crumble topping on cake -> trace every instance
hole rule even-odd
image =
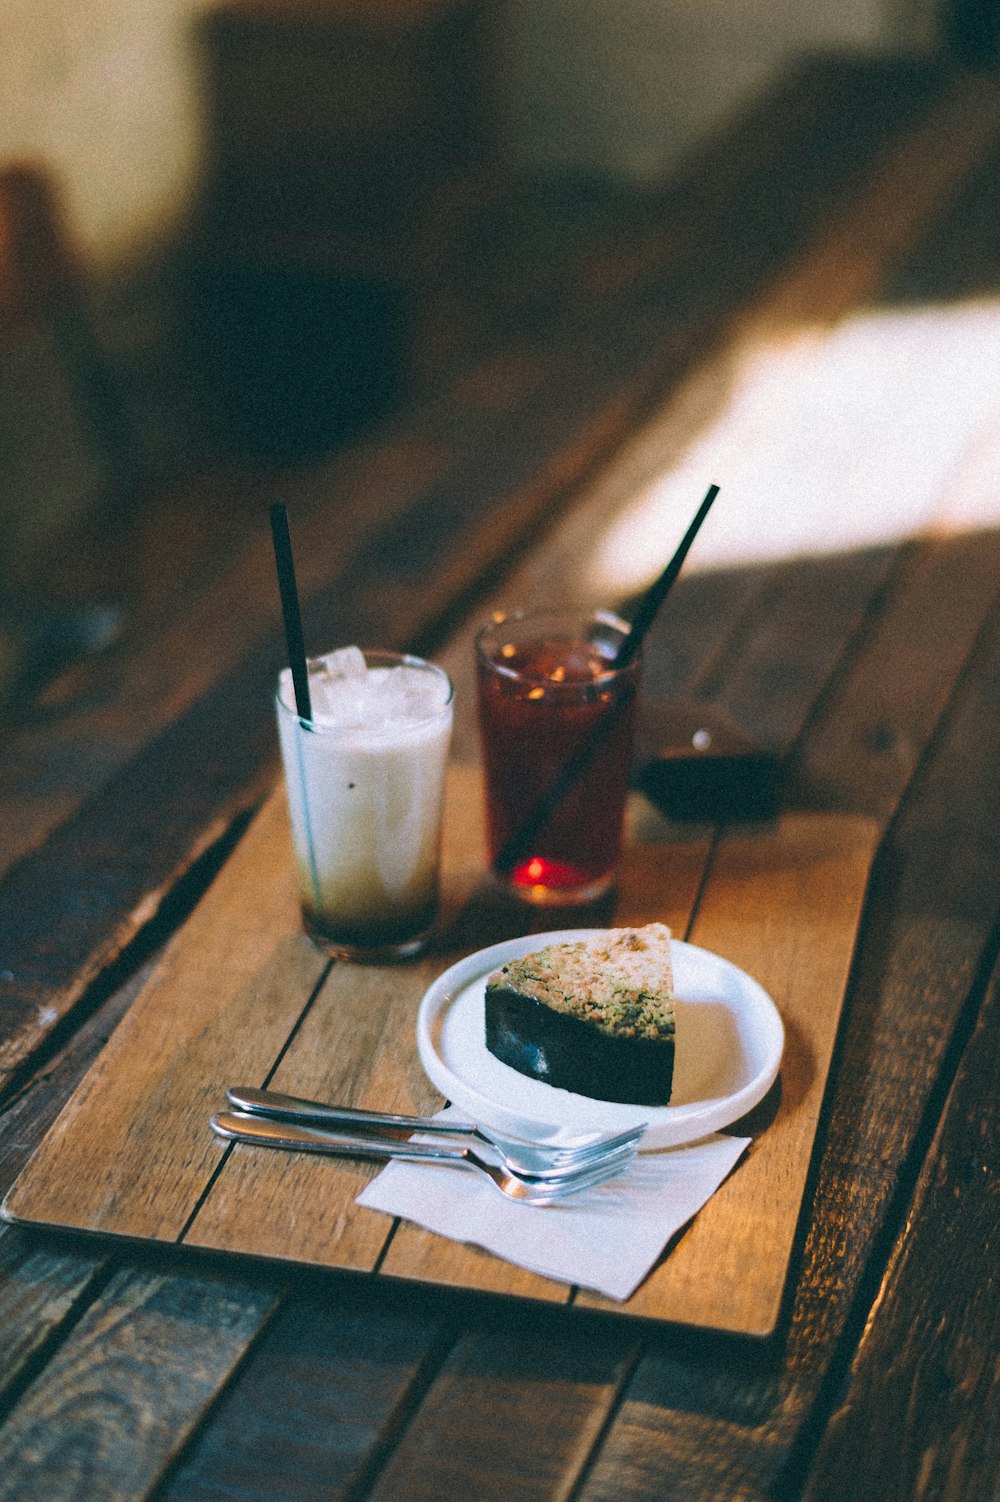
[[[637,929],[610,930],[596,940],[552,944],[509,963],[489,977],[488,985],[502,985],[530,995],[559,1014],[572,1016],[619,1037],[668,1038],[675,1034],[669,945],[670,931],[665,925],[656,923]]]

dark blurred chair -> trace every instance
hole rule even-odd
[[[12,356],[15,345],[31,334],[44,335],[44,350],[59,389],[58,403],[72,410],[59,413],[60,433],[52,432],[51,443],[58,444],[62,430],[71,431],[99,481],[99,497],[87,497],[87,503],[105,505],[137,486],[141,465],[128,414],[90,315],[84,281],[62,225],[55,193],[45,173],[32,165],[15,164],[0,169],[0,341]],[[102,605],[65,608],[26,582],[16,538],[30,537],[35,518],[24,511],[40,504],[23,477],[3,475],[7,490],[5,546],[0,547],[0,704],[16,704],[77,655],[104,645],[115,628],[115,612]],[[44,449],[46,414],[33,413],[38,445]],[[80,508],[68,507],[77,520]]]

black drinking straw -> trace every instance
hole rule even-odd
[[[612,666],[616,671],[628,665],[639,649],[647,632],[679,574],[692,544],[719,491],[718,485],[713,484],[709,488],[694,518],[672,558],[658,578],[643,596],[632,622],[629,634],[620,647]]]
[[[612,702],[607,713],[595,721],[590,731],[566,762],[557,778],[531,811],[525,821],[503,845],[493,864],[498,873],[508,873],[530,853],[530,848],[542,827],[588,765],[613,728],[622,711],[630,704],[635,692],[635,687]],[[680,572],[688,552],[719,491],[719,486],[712,484],[671,560],[641,600],[628,633],[611,664],[608,671],[619,671],[631,662],[640,648],[642,641]]]
[[[292,676],[296,710],[304,728],[308,728],[312,718],[307,664],[286,507],[281,502],[270,505],[269,512],[289,660]]]

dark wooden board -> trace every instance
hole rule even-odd
[[[125,1500],[150,1491],[168,1460],[190,1434],[212,1395],[224,1384],[273,1307],[273,1295],[264,1285],[253,1289],[236,1279],[198,1275],[188,1277],[123,1268],[114,1274],[71,1331],[45,1369],[45,1383],[30,1386],[0,1431],[0,1494],[10,1498],[30,1495],[44,1475],[44,1495],[56,1499],[98,1496]],[[95,1462],[101,1474],[94,1480]]]
[[[877,1297],[878,1317],[864,1329],[843,1392],[816,1455],[806,1497],[812,1502],[850,1495],[859,1499],[947,1496],[958,1502],[974,1502],[995,1493],[1000,1467],[1000,1389],[995,1378],[995,1357],[1000,1344],[1000,1302],[997,1297],[997,1213],[998,1121],[1000,1117],[1000,975],[995,970],[974,1032],[965,1048],[908,1213]],[[871,1445],[872,1412],[893,1444]]]
[[[99,1250],[76,1254],[37,1244],[37,1240],[10,1226],[0,1227],[0,1322],[4,1331],[4,1362],[0,1377],[0,1403],[6,1404],[20,1390],[55,1333],[98,1288],[106,1263]]]
[[[879,610],[868,623],[852,673],[832,685],[796,756],[793,774],[814,805],[864,810],[886,820],[896,808],[938,723],[995,597],[1000,568],[1000,532],[929,540],[905,554]]]
[[[548,1330],[534,1332],[521,1326],[512,1332],[474,1333],[460,1340],[423,1405],[377,1479],[370,1496],[383,1502],[402,1496],[428,1502],[435,1497],[481,1497],[492,1502],[507,1498],[542,1499],[563,1495],[580,1482],[590,1454],[612,1414],[617,1393],[634,1360],[634,1350],[612,1332],[592,1333],[587,1340],[561,1338]],[[496,1419],[503,1413],[516,1422],[516,1431],[503,1446],[496,1443]],[[554,1403],[523,1404],[523,1393],[543,1384]],[[454,1437],[447,1445],[441,1442],[446,1427]]]
[[[224,1495],[287,1502],[327,1502],[357,1494],[368,1474],[377,1467],[433,1380],[451,1339],[450,1328],[430,1315],[372,1308],[370,1301],[333,1300],[323,1289],[294,1293],[272,1320],[213,1413],[211,1426],[191,1445],[159,1494],[162,1502],[206,1502]]]

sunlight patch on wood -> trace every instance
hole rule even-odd
[[[722,490],[687,564],[688,571],[875,545],[930,530],[957,531],[1000,524],[1000,299],[954,305],[870,310],[852,317],[833,329],[802,328],[782,340],[746,346],[729,373],[731,388],[722,413],[690,443],[684,455],[638,494],[597,544],[587,570],[594,597],[617,597],[647,585],[662,565],[665,537],[680,536],[707,485],[718,482]]]

